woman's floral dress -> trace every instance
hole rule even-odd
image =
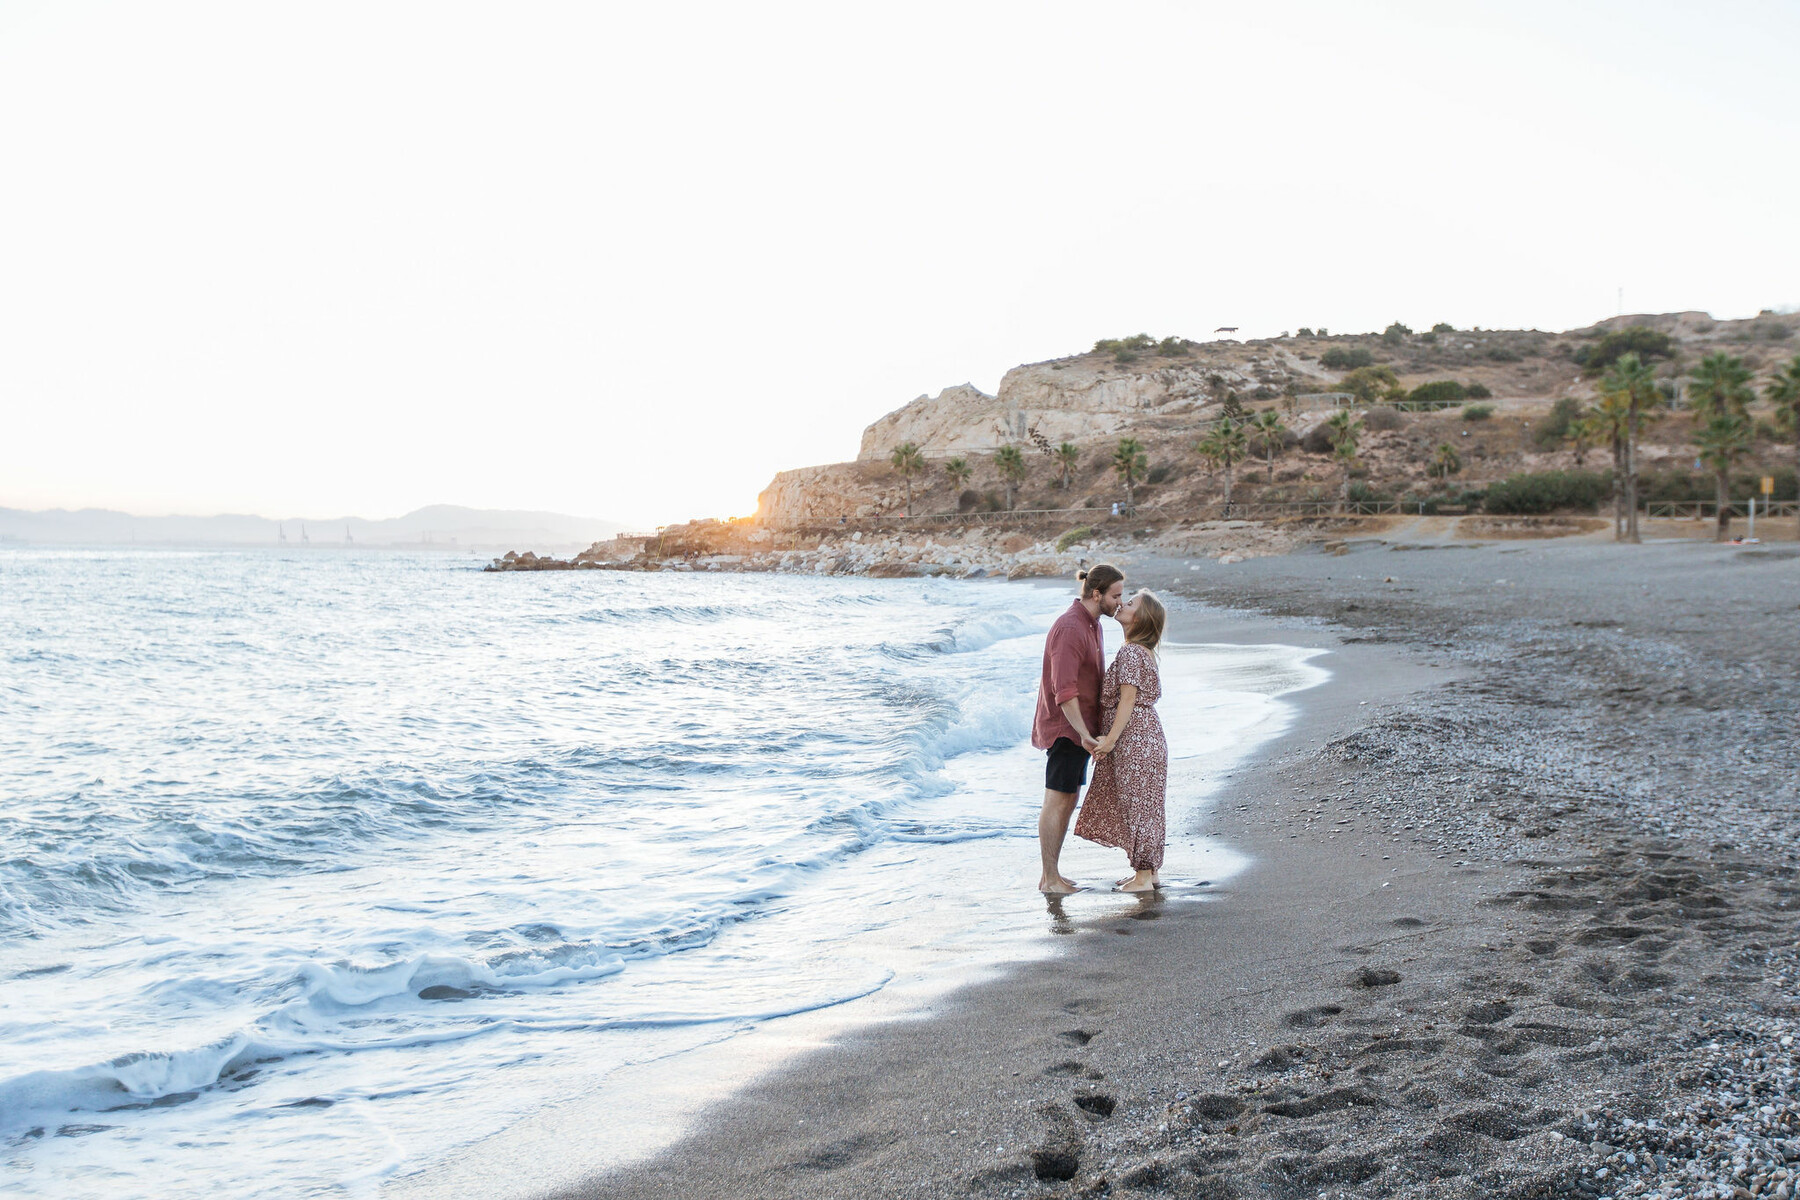
[[[1154,706],[1160,695],[1160,680],[1153,652],[1131,641],[1121,646],[1106,674],[1102,691],[1102,731],[1110,730],[1118,710],[1122,685],[1135,685],[1138,690],[1135,706],[1112,752],[1096,757],[1094,773],[1074,830],[1078,836],[1097,843],[1127,850],[1133,870],[1159,870],[1163,860],[1165,836],[1165,800],[1168,754],[1164,733]]]

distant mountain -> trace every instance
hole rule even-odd
[[[142,517],[105,509],[34,511],[0,508],[0,543],[219,546],[279,546],[284,532],[290,547],[324,547],[351,544],[370,547],[492,550],[526,547],[540,550],[583,547],[628,529],[622,523],[547,512],[476,509],[451,505],[430,505],[397,518],[374,520],[355,517],[271,519],[248,515]]]

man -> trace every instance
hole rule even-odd
[[[1100,564],[1081,574],[1082,596],[1052,625],[1046,641],[1032,740],[1034,746],[1047,751],[1045,798],[1038,823],[1042,869],[1039,891],[1059,896],[1079,890],[1079,885],[1059,872],[1059,859],[1081,787],[1085,784],[1090,752],[1097,743],[1101,715],[1100,698],[1105,666],[1099,616],[1113,616],[1123,602],[1124,574],[1112,565]]]

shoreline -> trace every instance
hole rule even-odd
[[[1342,645],[1330,631],[1285,628],[1265,618],[1203,610],[1177,599],[1168,636],[1171,642],[1252,645],[1276,643],[1326,651],[1331,678],[1282,698],[1296,710],[1288,726],[1212,783],[1209,803],[1183,835],[1223,841],[1250,861],[1201,905],[1150,898],[1091,914],[1072,903],[1060,955],[1013,964],[996,977],[961,988],[934,1005],[928,1021],[904,1019],[852,1027],[810,1054],[773,1069],[706,1111],[682,1141],[648,1162],[604,1173],[579,1186],[522,1193],[551,1196],[943,1194],[937,1182],[917,1191],[892,1180],[851,1179],[803,1165],[822,1157],[835,1161],[840,1144],[886,1145],[878,1156],[930,1157],[952,1174],[992,1170],[993,1162],[977,1148],[991,1135],[969,1129],[989,1122],[961,1109],[952,1134],[928,1120],[921,1128],[916,1114],[941,1108],[932,1076],[946,1033],[967,1047],[965,1058],[990,1070],[975,1093],[1022,1092],[994,1136],[1028,1165],[1042,1117],[1034,1109],[1050,1096],[1090,1095],[1090,1081],[1070,1065],[1072,1025],[1094,1034],[1086,1046],[1131,1042],[1083,1026],[1095,1012],[1060,1012],[1070,1001],[1063,994],[1071,971],[1092,982],[1091,953],[1101,951],[1121,969],[1150,942],[1158,945],[1180,939],[1182,929],[1209,925],[1269,867],[1268,857],[1236,838],[1221,837],[1221,814],[1230,808],[1234,779],[1261,772],[1263,764],[1291,756],[1322,728],[1347,729],[1363,712],[1450,677],[1381,648]],[[1022,1036],[1012,1020],[1022,995],[1056,1013],[1046,1028]],[[855,1094],[868,1079],[890,1080],[879,1098]],[[1021,1054],[1053,1075],[1018,1067]],[[1184,867],[1172,855],[1167,873],[1179,877]],[[1369,852],[1345,845],[1352,862]],[[1047,1042],[1051,1058],[1042,1064],[1039,1042]],[[1154,1018],[1141,1032],[1153,1043]],[[1178,984],[1173,976],[1160,984],[1168,992]],[[1379,857],[1362,859],[1380,873]],[[996,1053],[992,1042],[1014,1043]],[[846,1124],[845,1112],[863,1109]]]
[[[890,978],[878,991],[835,1005],[767,1021],[748,1031],[723,1030],[711,1044],[630,1065],[576,1086],[568,1100],[383,1187],[386,1195],[429,1196],[474,1191],[521,1195],[515,1180],[567,1160],[566,1149],[597,1123],[605,1122],[605,1144],[586,1155],[587,1165],[564,1175],[572,1181],[595,1169],[629,1170],[663,1152],[673,1140],[666,1131],[683,1127],[813,1047],[860,1036],[864,1030],[932,1018],[965,989],[1064,954],[1064,937],[1072,921],[1090,921],[1102,907],[1114,914],[1141,911],[1139,899],[1101,889],[1050,911],[1029,885],[1035,877],[1035,839],[1017,834],[998,842],[934,845],[930,849],[930,877],[969,878],[992,871],[996,850],[1005,859],[1004,895],[978,903],[925,881],[903,924],[877,934],[849,933],[833,954],[882,964]],[[1171,829],[1171,858],[1184,878],[1171,908],[1204,905],[1245,866],[1241,857],[1205,833],[1202,809],[1213,807],[1214,775],[1235,770],[1286,734],[1297,719],[1296,699],[1319,688],[1310,653],[1252,646],[1248,655],[1215,655],[1211,646],[1171,647],[1171,658],[1189,658],[1189,667],[1166,666],[1165,708],[1241,729],[1252,749],[1219,744],[1218,734],[1188,739],[1187,754],[1171,764],[1171,808],[1190,819]],[[1072,839],[1064,865],[1099,880],[1118,853]],[[1008,776],[1041,769],[1041,755],[1020,744],[1009,752]],[[1250,689],[1241,692],[1242,709],[1218,709],[1219,694],[1239,695],[1239,676]],[[632,1097],[630,1111],[620,1111],[619,1098]]]
[[[1308,1195],[1477,1196],[1793,1194],[1800,1139],[1796,1092],[1795,760],[1800,666],[1771,652],[1793,638],[1800,562],[1791,552],[1686,543],[1638,547],[1524,543],[1401,556],[1379,541],[1345,553],[1256,560],[1203,579],[1223,623],[1337,640],[1346,658],[1333,677],[1368,688],[1377,678],[1353,657],[1455,675],[1409,698],[1319,706],[1268,751],[1207,832],[1249,852],[1254,865],[1216,902],[1186,914],[1144,913],[1083,927],[1055,971],[1033,966],[961,993],[932,1020],[867,1029],[773,1073],[713,1110],[682,1145],[640,1169],[598,1177],[562,1196]],[[1131,579],[1179,594],[1195,586],[1185,562],[1135,563]]]

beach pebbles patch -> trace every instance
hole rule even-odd
[[[1330,1089],[1305,1098],[1280,1102],[1264,1106],[1262,1111],[1270,1115],[1293,1118],[1302,1118],[1353,1107],[1381,1107],[1381,1102],[1373,1093],[1361,1088],[1347,1087]]]
[[[1473,1006],[1465,1013],[1463,1018],[1466,1023],[1477,1025],[1491,1025],[1511,1015],[1514,1011],[1511,1005],[1503,1001],[1493,1001]]]
[[[1262,1070],[1275,1072],[1284,1071],[1305,1060],[1309,1053],[1308,1048],[1297,1043],[1270,1048],[1253,1060],[1252,1066]]]
[[[1458,1113],[1444,1119],[1443,1124],[1449,1128],[1481,1135],[1503,1141],[1513,1141],[1529,1131],[1518,1119],[1516,1115],[1502,1108],[1489,1106]]]
[[[1225,1093],[1206,1093],[1193,1098],[1187,1103],[1196,1116],[1208,1121],[1221,1121],[1233,1119],[1241,1115],[1246,1107],[1243,1101],[1236,1097]]]
[[[1299,1010],[1285,1014],[1283,1021],[1289,1028],[1313,1028],[1327,1023],[1330,1019],[1344,1012],[1340,1006],[1327,1004]]]
[[[1079,1169],[1079,1154],[1071,1147],[1050,1147],[1032,1151],[1031,1155],[1033,1174],[1041,1181],[1065,1181],[1073,1179]]]
[[[1391,969],[1365,966],[1357,969],[1350,977],[1349,986],[1367,989],[1394,985],[1401,981],[1400,973]]]
[[[1073,1103],[1083,1111],[1102,1118],[1112,1116],[1116,1109],[1117,1103],[1114,1097],[1105,1093],[1083,1092],[1073,1096]]]

